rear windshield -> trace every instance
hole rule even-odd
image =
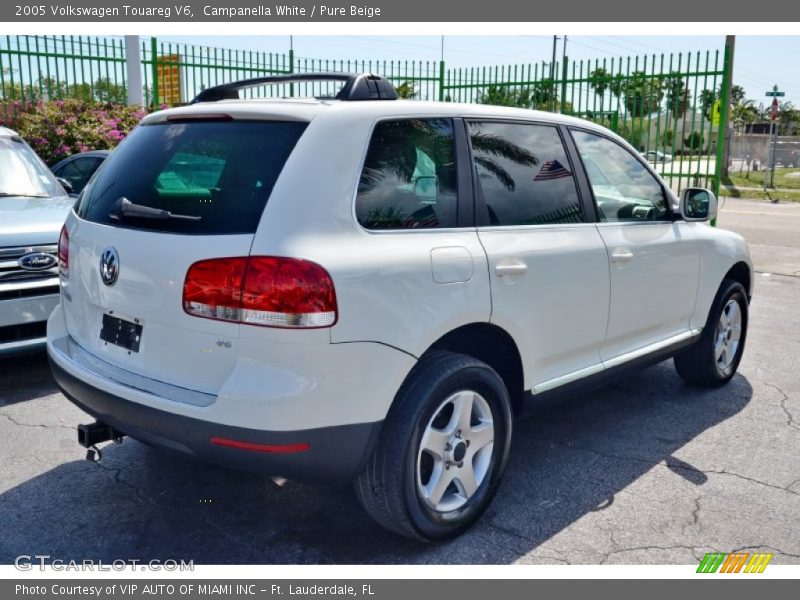
[[[292,150],[306,127],[306,123],[286,122],[216,121],[138,126],[107,160],[84,190],[77,211],[80,217],[94,222],[118,226],[187,234],[219,234],[254,233],[272,189]],[[141,211],[122,211],[123,198],[133,205],[168,211],[170,215],[151,210],[144,216]]]

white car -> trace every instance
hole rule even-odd
[[[0,126],[0,357],[30,351],[40,351],[45,346],[46,322],[59,300],[59,282],[57,270],[57,240],[64,221],[73,203],[60,183],[33,150],[16,132]]]
[[[556,393],[571,393],[620,372],[674,356],[678,374],[691,383],[720,386],[733,377],[743,352],[753,277],[747,244],[739,235],[707,226],[718,206],[711,192],[691,187],[679,201],[637,151],[610,131],[585,121],[549,113],[491,106],[396,100],[393,88],[379,76],[326,76],[344,85],[335,98],[237,100],[239,88],[321,77],[300,75],[247,81],[205,90],[192,105],[153,113],[144,119],[93,178],[67,220],[61,239],[61,302],[48,323],[48,348],[55,378],[67,397],[98,420],[78,429],[84,446],[126,436],[221,464],[288,478],[353,483],[363,507],[379,523],[405,536],[436,541],[458,535],[478,519],[498,487],[509,453],[514,418],[528,402]],[[603,206],[598,206],[583,161],[602,171]]]
[[[657,163],[666,163],[672,161],[672,155],[656,150],[651,151],[647,151],[644,155],[646,159],[650,162]]]

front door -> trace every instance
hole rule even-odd
[[[607,333],[601,354],[604,362],[612,361],[629,353],[658,343],[688,335],[690,317],[694,311],[699,275],[699,249],[693,232],[686,222],[673,220],[662,185],[640,159],[614,140],[592,132],[576,129],[571,132],[586,170],[596,201],[599,222],[597,228],[606,247],[611,286],[611,300]]]

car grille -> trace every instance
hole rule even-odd
[[[23,341],[33,339],[45,337],[46,335],[47,321],[38,321],[38,322],[0,327],[0,344]]]
[[[41,270],[31,270],[23,268],[20,264],[19,259],[26,255],[34,253],[42,253],[57,259],[57,245],[42,245],[36,246],[5,248],[0,248],[0,300],[12,299],[56,293],[58,289],[58,282],[56,278],[58,274],[58,268],[57,263],[49,268]]]

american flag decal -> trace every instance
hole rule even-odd
[[[543,181],[567,177],[571,177],[572,173],[567,169],[557,160],[550,160],[543,163],[541,168],[537,175],[534,177],[533,181]]]

